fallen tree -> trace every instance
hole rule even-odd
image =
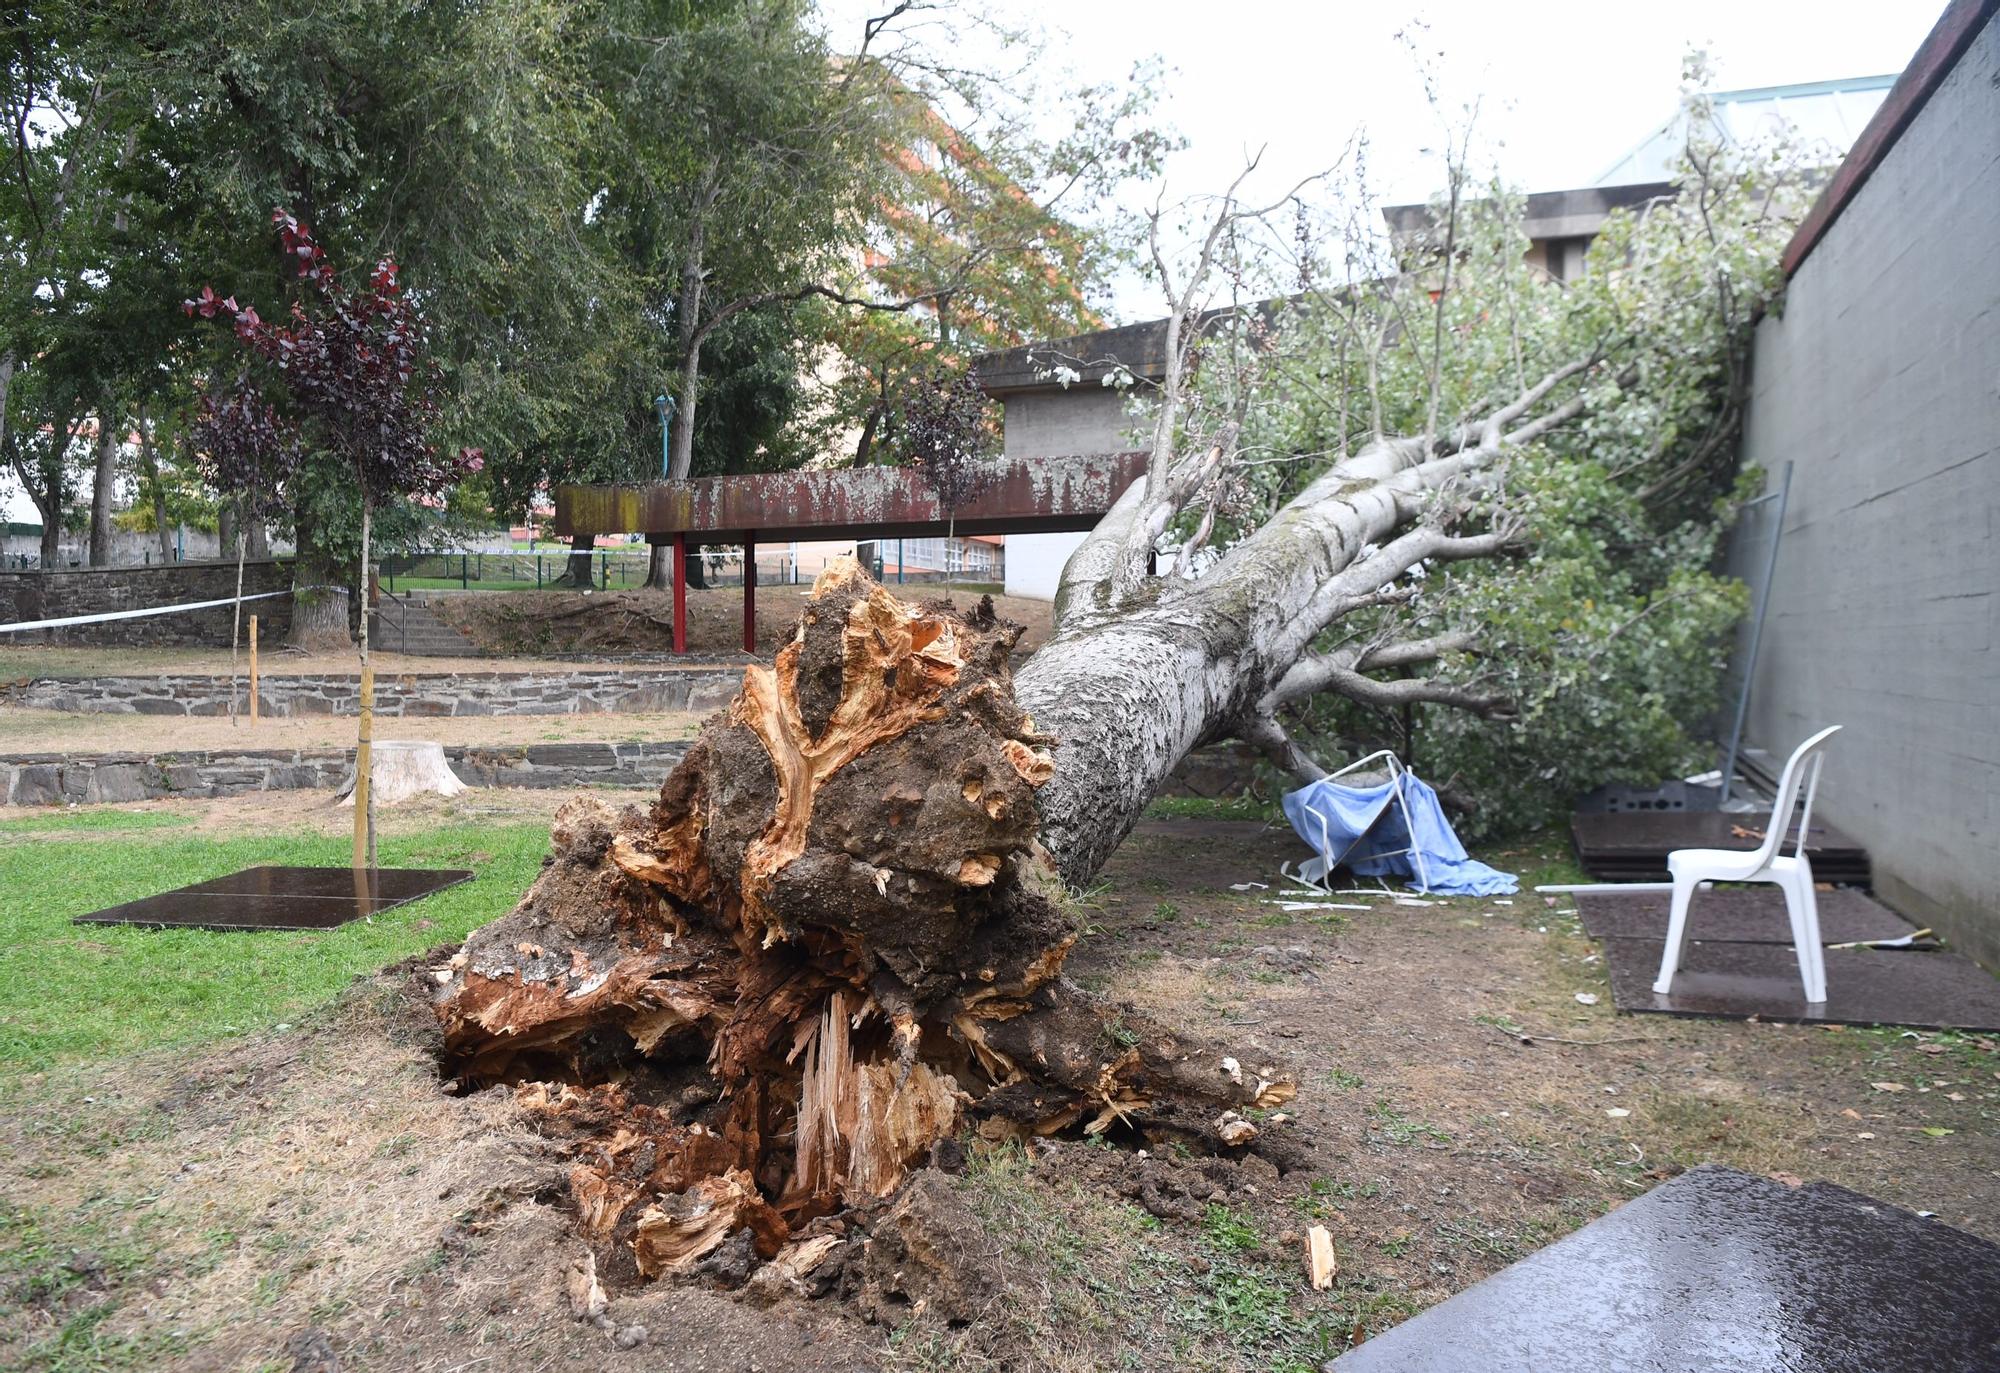
[[[904,604],[847,562],[822,576],[793,636],[703,731],[647,812],[576,800],[558,816],[553,858],[517,910],[471,937],[430,986],[450,1073],[467,1086],[509,1084],[570,1150],[569,1191],[596,1265],[577,1279],[586,1311],[599,1281],[722,1270],[795,1285],[835,1248],[847,1215],[872,1207],[965,1127],[996,1140],[1078,1132],[1209,1152],[1285,1150],[1282,1107],[1296,1087],[1262,1055],[1213,1047],[1098,1002],[1061,976],[1074,936],[1062,906],[1116,848],[1177,762],[1202,742],[1241,737],[1308,777],[1319,769],[1286,728],[1287,712],[1325,695],[1387,708],[1422,702],[1502,717],[1515,703],[1482,676],[1478,633],[1425,580],[1438,566],[1532,547],[1534,456],[1572,421],[1626,422],[1630,391],[1664,375],[1640,408],[1671,433],[1642,432],[1628,475],[1707,501],[1731,432],[1756,259],[1772,235],[1690,247],[1688,210],[1652,237],[1607,235],[1628,266],[1511,333],[1511,359],[1446,385],[1444,340],[1499,313],[1450,291],[1462,246],[1447,228],[1439,288],[1412,435],[1388,433],[1380,379],[1395,369],[1386,340],[1422,338],[1405,314],[1418,273],[1320,303],[1363,354],[1369,423],[1350,447],[1343,398],[1337,452],[1287,456],[1308,477],[1246,502],[1247,430],[1261,422],[1255,387],[1216,384],[1273,372],[1285,354],[1252,319],[1221,365],[1200,294],[1222,245],[1250,218],[1230,195],[1182,282],[1155,256],[1171,302],[1149,468],[1073,555],[1062,577],[1054,635],[1015,677],[1009,659],[1020,632],[991,614]],[[1642,617],[1688,593],[1651,585],[1629,593],[1637,610],[1580,648],[1587,664]],[[1495,232],[1487,253],[1503,276],[1518,269],[1519,244]],[[1714,420],[1692,451],[1675,437],[1703,414]],[[1164,545],[1175,555],[1165,577],[1150,567]],[[1703,187],[1699,221],[1720,218]],[[1524,340],[1546,361],[1531,377]]]

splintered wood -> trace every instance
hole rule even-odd
[[[940,1140],[970,1128],[991,1139],[1084,1131],[1213,1151],[1250,1147],[1269,1123],[1246,1113],[1283,1103],[1294,1088],[1272,1065],[1218,1051],[1096,1002],[1060,975],[1073,939],[1038,832],[1034,794],[1054,773],[1053,744],[1014,703],[1008,657],[1020,631],[991,614],[905,604],[845,560],[820,577],[795,633],[770,666],[751,666],[736,701],[709,721],[646,813],[578,798],[558,813],[552,857],[527,897],[426,978],[453,1075],[467,1086],[513,1083],[522,1106],[569,1152],[569,1190],[595,1262],[576,1299],[590,1306],[590,1284],[741,1267],[724,1255],[753,1251],[772,1283],[796,1282],[832,1249],[818,1219],[889,1196]]]
[[[1308,1267],[1311,1286],[1316,1290],[1328,1290],[1333,1286],[1337,1273],[1337,1261],[1331,1235],[1325,1226],[1315,1224],[1308,1228]]]

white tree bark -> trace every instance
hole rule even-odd
[[[1041,729],[1057,737],[1056,775],[1040,794],[1044,841],[1067,882],[1083,884],[1118,844],[1179,761],[1200,744],[1234,736],[1295,756],[1274,717],[1278,705],[1327,689],[1364,699],[1439,700],[1488,710],[1500,704],[1461,687],[1416,678],[1384,683],[1365,676],[1368,669],[1405,666],[1469,646],[1454,636],[1310,657],[1313,638],[1345,613],[1402,599],[1391,584],[1419,562],[1492,555],[1514,539],[1507,527],[1463,538],[1422,517],[1433,502],[1476,486],[1509,440],[1487,429],[1479,446],[1441,453],[1414,439],[1381,440],[1332,468],[1196,581],[1154,578],[1136,587],[1119,579],[1130,566],[1131,532],[1146,519],[1146,481],[1135,482],[1065,568],[1057,603],[1057,633],[1021,668],[1016,695]],[[1309,773],[1310,759],[1286,759]]]
[[[440,744],[432,741],[402,740],[379,740],[371,742],[369,805],[392,806],[414,795],[433,794],[451,797],[469,790],[451,769]],[[355,776],[349,775],[337,796],[338,805],[352,807]],[[369,867],[374,867],[372,852]]]

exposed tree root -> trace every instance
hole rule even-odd
[[[990,1139],[1105,1132],[1217,1151],[1249,1147],[1261,1128],[1242,1112],[1287,1101],[1294,1087],[1271,1066],[1218,1051],[1097,1003],[1060,975],[1074,937],[1058,904],[1052,866],[1038,844],[1034,791],[1052,775],[1051,740],[1014,703],[1008,657],[1020,631],[981,609],[913,608],[874,584],[850,561],[822,575],[795,635],[769,667],[749,667],[739,698],[705,727],[648,814],[577,799],[560,812],[546,869],[514,913],[475,933],[436,978],[449,1070],[469,1086],[511,1082],[552,1133],[572,1141],[571,1197],[608,1281],[689,1273],[746,1246],[793,1282],[827,1254],[825,1216],[887,1198],[939,1142],[969,1127]]]

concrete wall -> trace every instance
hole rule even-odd
[[[2000,37],[2000,21],[1990,22],[1794,275],[1782,312],[1759,325],[1744,456],[1774,474],[1788,458],[1796,464],[1747,733],[1780,761],[1804,735],[1829,723],[1847,726],[1829,752],[1820,800],[1824,816],[1870,847],[1878,889],[1894,906],[1938,928],[1991,968],[2000,965],[2000,501]]]
[[[0,622],[10,623],[135,609],[233,597],[236,591],[237,565],[232,561],[44,572],[0,572]],[[15,642],[127,645],[230,645],[233,606],[212,609],[5,636]],[[244,565],[243,594],[288,590],[291,584],[291,564],[274,561],[254,561]],[[290,598],[276,597],[247,604],[243,611],[260,617],[260,639],[271,644],[289,633]]]
[[[1010,457],[1041,457],[1116,451],[1135,447],[1131,421],[1126,413],[1127,391],[1093,384],[1080,384],[1061,390],[1010,394],[1003,399],[1003,451]],[[1011,534],[1006,539],[1004,588],[1007,595],[1053,600],[1061,572],[1085,533]]]
[[[1007,457],[1039,457],[1118,452],[1134,447],[1128,432],[1130,424],[1125,414],[1126,391],[1094,385],[1077,385],[1064,390],[1026,392],[1009,395],[1003,399],[1003,446]]]
[[[1088,535],[1081,531],[1007,536],[1004,589],[1008,596],[1053,600],[1062,571],[1070,556]]]

